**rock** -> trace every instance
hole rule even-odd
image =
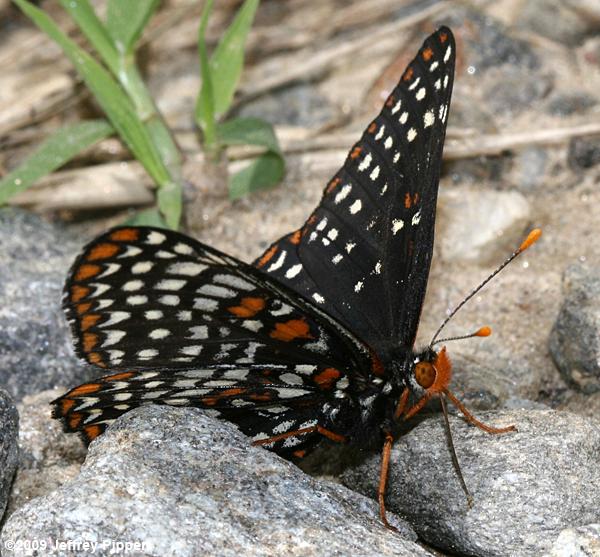
[[[587,393],[600,391],[600,268],[591,268],[581,265],[574,265],[567,269],[563,278],[563,287],[565,297],[557,319],[550,335],[549,344],[550,352],[561,374],[568,383]]]
[[[590,168],[600,163],[600,135],[581,137],[574,138],[569,142],[568,157],[568,162],[570,167],[575,170],[582,170]]]
[[[600,452],[600,421],[549,410],[516,410],[482,414],[477,417],[493,426],[516,425],[520,431],[497,436],[491,436],[457,418],[450,418],[454,441],[464,477],[474,499],[473,507],[469,508],[452,466],[441,418],[427,420],[396,442],[392,454],[386,506],[408,520],[423,540],[432,547],[455,554],[483,557],[514,555],[525,557],[547,554],[562,530],[599,522],[600,470],[597,463]],[[376,488],[380,459],[374,456],[357,468],[346,472],[342,478],[345,485],[371,496]]]
[[[216,555],[222,556],[255,555],[391,555],[422,556],[431,555],[415,543],[415,533],[399,520],[391,516],[403,536],[387,530],[380,524],[376,503],[339,485],[314,479],[269,451],[249,445],[249,440],[230,424],[210,418],[198,410],[149,405],[125,414],[102,436],[92,443],[79,476],[50,495],[31,501],[15,512],[5,524],[2,534],[3,546],[24,539],[109,541],[113,540],[145,543],[142,554],[181,556]],[[109,555],[109,546],[97,549],[95,555]],[[15,550],[16,556],[25,554]]]
[[[513,171],[514,171],[513,183],[518,187],[520,191],[527,192],[546,185],[547,168],[549,156],[546,150],[538,147],[531,147],[519,151],[515,154]]]
[[[62,384],[73,385],[84,381],[98,373],[79,363],[72,350],[70,333],[61,308],[62,290],[67,271],[81,246],[80,242],[61,228],[25,211],[9,209],[0,209],[0,328],[0,384],[18,401],[26,394],[30,394]]]
[[[574,46],[580,44],[584,38],[599,27],[600,19],[597,3],[591,0],[530,0],[522,4],[523,8],[516,18],[522,27],[528,28],[554,41],[561,42],[569,46]]]
[[[18,454],[18,446],[17,442],[18,432],[18,413],[9,395],[2,389],[0,389],[0,523],[5,511],[15,470],[17,466]]]
[[[549,553],[549,557],[591,557],[600,555],[600,523],[596,523],[576,528],[570,528],[562,531],[554,543]]]
[[[526,198],[518,192],[496,191],[487,189],[461,186],[442,191],[439,204],[440,218],[440,226],[444,233],[437,236],[443,259],[457,261],[473,261],[478,260],[483,264],[487,261],[496,259],[499,253],[506,254],[507,248],[512,250],[517,246],[525,228],[529,224],[530,207]]]
[[[84,460],[87,450],[80,438],[75,435],[64,435],[59,421],[50,418],[50,402],[65,393],[65,389],[54,389],[34,395],[26,396],[18,406],[20,419],[19,436],[19,463],[11,491],[7,511],[8,515],[33,498],[46,495],[77,475]]]
[[[553,86],[553,79],[551,75],[510,66],[506,66],[494,71],[493,79],[489,79],[484,87],[483,97],[488,107],[494,114],[509,117],[513,117],[525,110],[548,95]]]
[[[597,100],[587,94],[579,92],[567,93],[557,95],[548,102],[548,111],[551,115],[564,117],[587,112],[589,109],[597,104]]]

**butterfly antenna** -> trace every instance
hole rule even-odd
[[[447,324],[466,303],[474,296],[490,281],[518,256],[535,243],[540,238],[542,231],[537,228],[531,231],[516,251],[515,251],[500,265],[484,280],[465,297],[450,313],[444,320],[434,335],[430,343],[430,347],[437,343],[436,339]],[[442,339],[445,340],[454,340],[460,338],[469,338],[473,336],[489,336],[485,334],[477,334],[486,329],[486,326],[475,333],[461,337],[454,337],[450,339]],[[490,333],[492,332],[487,328]]]

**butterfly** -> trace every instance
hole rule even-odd
[[[326,187],[321,201],[302,227],[277,240],[251,266],[178,232],[148,227],[121,227],[109,231],[87,245],[71,267],[65,287],[63,303],[79,356],[109,374],[74,388],[53,402],[53,417],[61,419],[67,432],[79,432],[88,443],[99,435],[121,414],[148,403],[200,407],[235,424],[255,443],[289,458],[304,456],[324,438],[361,446],[384,444],[379,498],[382,518],[386,526],[384,495],[395,421],[415,415],[431,397],[444,394],[460,405],[448,389],[452,368],[445,348],[413,349],[433,251],[436,205],[444,139],[454,77],[455,43],[451,30],[443,26],[427,38],[379,113],[350,151],[344,163]]]

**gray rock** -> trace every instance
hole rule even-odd
[[[278,555],[397,555],[431,555],[415,543],[415,533],[398,519],[394,521],[403,536],[387,531],[380,523],[376,503],[337,484],[317,480],[303,473],[294,465],[261,448],[251,446],[248,439],[230,424],[209,418],[198,409],[178,409],[147,405],[124,415],[101,437],[92,444],[79,476],[50,495],[33,500],[15,512],[7,521],[2,533],[2,543],[25,539],[111,541],[145,542],[145,549],[132,554],[183,556],[214,555],[224,556]],[[110,546],[97,550],[96,555],[109,555]],[[58,551],[56,555],[66,555],[67,551]]]
[[[528,28],[554,41],[559,41],[567,45],[572,46],[580,44],[584,38],[598,28],[599,20],[597,3],[592,0],[530,0],[522,4],[523,7],[517,18],[521,26]],[[595,3],[595,8],[591,5]]]
[[[584,170],[592,167],[600,163],[600,135],[574,138],[569,142],[568,157],[568,162],[570,167],[575,170]]]
[[[549,557],[595,557],[600,555],[600,523],[596,523],[576,528],[570,528],[562,531],[554,543],[549,553]]]
[[[75,384],[87,380],[94,372],[79,363],[72,350],[70,334],[61,309],[61,296],[66,273],[82,244],[61,228],[53,225],[37,216],[20,210],[2,209],[0,213],[0,325],[0,384],[18,401],[26,394],[35,393],[62,384]]]
[[[548,111],[551,115],[558,116],[569,116],[577,114],[582,114],[588,111],[592,107],[596,105],[598,100],[585,93],[576,92],[574,93],[570,93],[558,94],[548,102]]]
[[[514,175],[513,182],[521,191],[526,192],[533,190],[538,187],[544,187],[546,184],[546,174],[549,158],[546,150],[538,147],[532,147],[521,150],[515,154],[514,163]]]
[[[503,556],[537,557],[550,550],[562,530],[597,522],[600,517],[600,469],[597,464],[600,454],[600,421],[549,410],[521,410],[482,414],[478,417],[491,425],[500,426],[515,424],[520,431],[497,436],[491,436],[457,418],[450,419],[454,441],[465,480],[474,498],[474,506],[469,508],[452,466],[441,419],[427,420],[396,442],[392,455],[387,501],[388,508],[405,517],[425,542],[434,547],[456,554],[482,557]],[[344,484],[371,495],[376,488],[379,457],[373,457],[357,468],[346,472],[343,477]]]
[[[553,79],[551,75],[510,66],[506,66],[494,72],[493,79],[488,80],[484,88],[484,97],[486,104],[494,114],[513,117],[525,110],[548,95],[553,86]]]
[[[79,472],[87,451],[80,438],[75,435],[65,435],[59,421],[50,418],[50,402],[64,393],[65,389],[55,389],[34,395],[26,396],[17,407],[19,412],[19,460],[11,491],[6,514],[10,514],[33,498],[48,494],[76,476]]]
[[[17,464],[18,456],[18,446],[17,442],[18,430],[18,413],[10,397],[4,390],[0,389],[0,522],[5,511],[13,478]]]
[[[442,237],[438,236],[438,245],[441,249],[442,257],[447,260],[460,261],[472,261],[479,260],[482,264],[490,260],[495,260],[500,253],[505,254],[507,249],[514,249],[529,221],[530,207],[526,198],[518,192],[505,192],[462,186],[442,191],[440,198],[439,209],[444,233]]]
[[[549,346],[551,354],[561,374],[569,383],[587,393],[600,391],[600,268],[591,268],[581,265],[573,265],[566,270],[563,279],[564,300],[557,319],[550,335]]]

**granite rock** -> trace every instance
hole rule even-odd
[[[196,409],[178,409],[152,405],[139,408],[122,416],[105,434],[92,443],[79,476],[50,495],[33,500],[16,511],[7,521],[2,533],[2,544],[28,539],[144,542],[145,546],[137,554],[180,556],[217,555],[221,556],[282,555],[392,555],[422,556],[431,554],[414,542],[416,535],[402,521],[391,516],[401,535],[386,530],[380,523],[376,503],[339,485],[314,479],[267,450],[255,447],[231,424],[212,419]],[[97,548],[96,555],[109,555],[109,546]],[[58,551],[55,555],[67,555],[67,551]],[[14,556],[25,554],[15,550]]]
[[[563,277],[563,287],[565,297],[557,319],[550,335],[549,346],[551,354],[561,374],[569,384],[581,389],[585,394],[600,391],[600,268],[593,268],[581,265],[573,265],[568,268]]]
[[[474,498],[473,507],[469,508],[452,465],[441,418],[427,420],[396,442],[392,454],[386,506],[408,520],[423,540],[433,547],[454,554],[484,557],[513,555],[524,557],[536,557],[550,551],[561,531],[599,522],[600,516],[600,470],[597,465],[600,454],[600,420],[549,410],[516,410],[482,414],[477,417],[496,427],[515,424],[519,431],[496,436],[491,436],[457,418],[450,418],[454,442],[465,480]],[[348,471],[342,476],[345,484],[366,494],[372,494],[376,487],[380,463],[378,457],[373,457],[357,468]]]
[[[15,470],[17,465],[18,455],[18,445],[17,441],[18,433],[18,413],[10,397],[4,390],[0,389],[0,522],[5,511]]]
[[[23,211],[11,209],[0,209],[0,328],[0,383],[18,402],[24,395],[34,393],[62,384],[76,384],[90,378],[93,372],[79,363],[72,350],[70,333],[61,309],[62,290],[67,271],[80,247],[80,241],[60,227],[53,225],[37,216]]]

